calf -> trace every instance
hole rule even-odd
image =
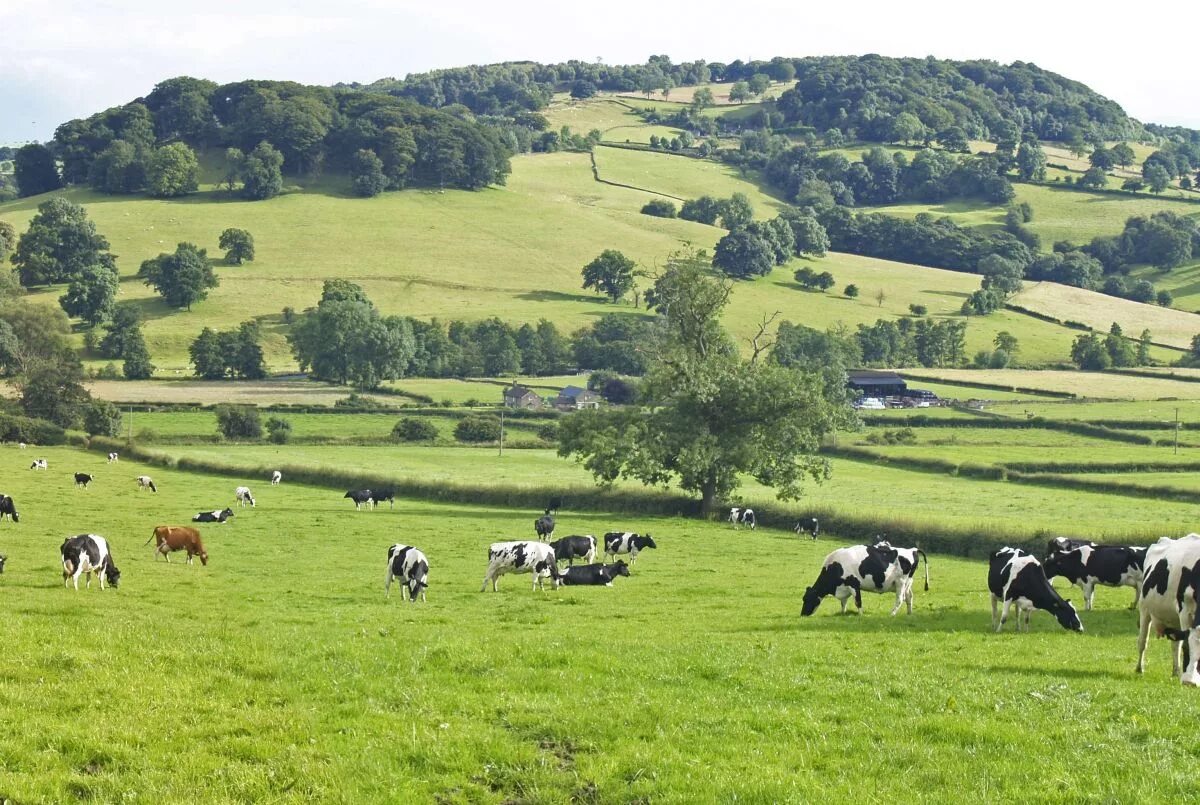
[[[99,578],[99,586],[103,590],[107,584],[115,588],[119,587],[120,571],[116,566],[109,549],[107,541],[103,537],[93,534],[85,534],[67,538],[60,548],[62,558],[64,587],[72,580],[76,591],[78,587],[78,579],[81,574],[87,574],[85,587],[89,589],[93,573]]]
[[[879,593],[894,592],[897,597],[891,615],[896,615],[901,606],[905,604],[908,615],[912,613],[914,576],[921,559],[925,559],[925,591],[929,590],[928,573],[928,560],[919,548],[897,548],[881,540],[871,545],[859,545],[835,550],[825,558],[816,582],[804,591],[801,616],[809,616],[815,611],[825,596],[833,595],[841,603],[841,613],[845,614],[850,597],[854,598],[856,609],[861,613],[863,591]]]
[[[235,490],[235,499],[238,506],[243,507],[248,504],[253,508],[256,504],[249,488],[245,486],[238,486]]]
[[[1135,590],[1133,607],[1137,606],[1147,548],[1102,545],[1086,543],[1069,546],[1067,540],[1052,540],[1049,544],[1050,550],[1043,561],[1043,569],[1048,580],[1060,575],[1083,590],[1085,610],[1090,611],[1093,607],[1095,588],[1098,584],[1111,587],[1130,586]]]
[[[1029,630],[1029,620],[1033,609],[1041,609],[1053,614],[1063,628],[1079,632],[1084,630],[1076,611],[1069,601],[1063,599],[1051,585],[1040,562],[1025,550],[1006,547],[991,554],[989,563],[988,586],[991,594],[992,624],[995,631],[1000,633],[1007,618],[1010,606],[1015,604],[1017,608],[1017,631],[1021,631],[1021,613],[1025,613],[1025,630]],[[998,618],[997,605],[1001,601],[1003,606]]]
[[[380,490],[371,490],[371,502],[373,507],[385,502],[389,502],[389,509],[394,508],[395,491],[391,488]]]
[[[497,581],[500,576],[509,573],[533,573],[533,590],[543,589],[542,579],[550,576],[556,588],[561,582],[561,575],[558,570],[553,548],[544,543],[535,541],[512,541],[492,544],[489,549],[489,563],[480,592],[485,591],[489,580],[492,584],[493,591],[497,591]]]
[[[234,513],[232,509],[227,507],[223,510],[215,510],[208,512],[200,512],[192,518],[192,522],[209,523],[225,523],[228,519],[233,517]]]
[[[548,540],[553,534],[555,527],[555,518],[549,512],[548,508],[543,516],[536,519],[534,523],[536,535],[539,539]]]
[[[753,531],[756,527],[756,519],[754,511],[749,508],[742,509],[738,508],[730,508],[729,522],[733,524],[736,529],[743,525],[748,525]]]
[[[605,534],[604,541],[606,557],[612,557],[626,553],[630,555],[630,564],[635,563],[639,552],[648,549],[656,549],[656,544],[650,534],[640,535],[630,532],[610,532]]]
[[[425,601],[429,566],[425,554],[417,548],[401,544],[395,544],[388,549],[388,562],[385,583],[385,597],[390,597],[390,587],[394,577],[400,580],[402,601],[406,596],[410,602],[415,602],[418,595]]]
[[[570,567],[563,573],[561,584],[566,585],[598,585],[611,586],[614,579],[618,576],[629,576],[630,574],[627,564],[622,560],[618,560],[615,564],[590,564],[577,567]]]
[[[200,558],[202,565],[207,565],[208,554],[205,549],[199,532],[192,527],[176,526],[157,526],[146,544],[153,540],[156,544],[155,557],[161,554],[169,564],[169,552],[183,550],[187,553],[186,563],[191,565],[195,556]]]
[[[89,483],[93,480],[93,476],[85,473],[75,473],[74,476],[75,486],[86,489]]]
[[[47,460],[43,458],[35,459],[30,466],[30,470],[48,470],[48,464]]]
[[[815,517],[801,518],[794,527],[794,532],[798,535],[806,533],[814,540],[818,539],[819,531],[819,519]]]
[[[277,485],[281,482],[282,476],[281,472],[277,470],[272,472],[270,480],[271,485]]]
[[[550,547],[554,550],[556,561],[568,560],[569,566],[573,565],[574,558],[580,558],[589,564],[595,562],[596,550],[596,538],[590,534],[585,536],[570,536],[551,542]]]
[[[116,452],[109,452],[107,456],[108,463],[113,463],[118,462],[119,458],[119,454]]]
[[[1193,533],[1179,539],[1162,538],[1148,549],[1145,560],[1145,573],[1139,604],[1139,625],[1137,673],[1143,673],[1146,647],[1151,625],[1160,636],[1168,636],[1173,642],[1173,671],[1184,685],[1200,685],[1200,567],[1200,535]]]
[[[6,517],[10,518],[14,523],[19,522],[19,516],[15,506],[15,502],[12,497],[6,495],[0,494],[0,521]]]
[[[373,507],[374,503],[372,496],[371,490],[367,489],[361,490],[353,490],[346,492],[343,499],[350,499],[354,502],[356,509],[361,509],[364,505],[369,508]]]
[[[155,484],[151,477],[146,475],[140,475],[135,480],[139,491],[145,489],[146,489],[153,493],[158,492]]]

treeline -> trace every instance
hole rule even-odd
[[[770,354],[771,360],[783,366],[836,373],[863,366],[887,368],[919,365],[927,367],[961,366],[966,360],[965,338],[967,323],[961,320],[939,320],[902,318],[896,321],[881,319],[870,325],[860,324],[854,331],[842,325],[823,331],[787,321],[781,323]]]
[[[519,149],[511,121],[499,127],[473,117],[428,108],[403,98],[280,81],[247,81],[224,84],[181,76],[160,83],[145,98],[58,126],[51,144],[26,146],[16,153],[17,180],[23,196],[52,190],[63,184],[90,184],[103,192],[177,195],[194,190],[197,168],[193,149],[223,147],[249,154],[267,144],[262,154],[278,154],[280,170],[291,174],[318,173],[328,166],[348,170],[360,152],[368,151],[381,161],[391,189],[413,184],[476,189],[502,181],[509,172],[509,154]],[[545,124],[532,119],[525,128],[529,137]],[[61,161],[61,176],[55,168],[55,160]]]

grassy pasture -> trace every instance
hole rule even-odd
[[[514,381],[530,388],[543,397],[553,396],[568,384],[586,387],[588,374],[541,377],[527,377],[496,379],[406,378],[387,384],[396,391],[432,397],[435,402],[449,401],[455,404],[461,404],[473,400],[482,405],[501,405],[504,387]]]
[[[688,157],[633,150],[601,147],[595,150],[595,159],[601,178],[678,198],[689,199],[705,195],[726,197],[740,191],[748,196],[758,218],[772,218],[787,205],[773,196],[767,188],[741,176],[737,169],[720,163]]]
[[[1142,420],[1152,422],[1163,422],[1174,421],[1177,408],[1181,421],[1187,423],[1200,422],[1200,399],[1190,399],[1161,399],[1151,398],[1138,400],[1082,402],[1069,401],[1055,402],[1028,401],[1011,405],[1000,403],[989,409],[996,413],[1014,416],[1023,416],[1027,413],[1053,419],[1104,420]]]
[[[85,383],[88,389],[96,398],[118,402],[181,403],[212,405],[225,402],[260,405],[278,405],[283,404],[332,406],[349,395],[352,389],[301,379],[273,378],[261,381],[238,381],[170,380],[124,381],[92,380]],[[413,402],[409,399],[388,395],[373,395],[367,392],[364,396],[389,407]],[[11,389],[4,387],[4,393],[12,393]]]
[[[1194,313],[1200,312],[1200,258],[1165,272],[1161,271],[1149,266],[1136,267],[1131,273],[1132,278],[1145,279],[1153,283],[1157,289],[1169,291],[1173,297],[1172,306],[1178,309],[1190,311]]]
[[[1200,333],[1200,315],[1183,311],[1130,301],[1075,287],[1046,282],[1027,283],[1023,290],[1011,298],[1011,302],[1024,308],[1065,321],[1077,321],[1105,333],[1113,322],[1120,324],[1125,334],[1136,339],[1144,329],[1150,330],[1154,341],[1188,349],[1193,337]]]
[[[862,796],[885,799],[895,792],[875,773],[880,755],[904,764],[907,783],[931,798],[956,798],[966,775],[991,799],[1069,801],[1080,789],[1104,798],[1185,799],[1193,788],[1186,764],[1162,764],[1146,774],[1145,757],[1192,757],[1187,721],[1142,715],[1148,696],[1165,708],[1189,707],[1196,696],[1170,679],[1165,646],[1152,644],[1145,678],[1134,676],[1135,633],[1125,591],[1101,590],[1083,635],[1068,634],[1039,613],[1029,634],[990,635],[983,565],[934,555],[931,592],[917,591],[914,615],[888,618],[889,597],[867,596],[862,617],[839,617],[828,600],[810,620],[798,618],[799,596],[833,542],[800,541],[778,531],[738,532],[737,541],[748,555],[772,555],[772,562],[716,562],[732,534],[726,526],[677,520],[565,514],[559,528],[586,533],[630,525],[655,533],[659,546],[613,587],[530,592],[527,577],[504,577],[499,594],[478,592],[490,540],[527,536],[530,513],[401,501],[393,511],[354,513],[334,492],[289,485],[259,489],[259,505],[221,527],[205,527],[209,567],[157,562],[142,545],[152,526],[231,499],[232,481],[154,468],[163,491],[154,497],[108,481],[101,458],[51,450],[49,474],[14,473],[7,489],[22,504],[23,522],[2,531],[9,564],[0,586],[9,603],[0,704],[19,716],[0,725],[5,770],[0,794],[15,801],[114,800],[387,800],[463,802],[665,800],[809,801]],[[120,590],[63,590],[56,548],[61,536],[87,530],[107,535],[123,575]],[[385,548],[398,539],[421,546],[431,560],[429,601],[411,605],[381,595]],[[99,481],[87,492],[69,490],[67,468],[96,469]],[[1027,764],[1049,742],[1057,746],[1057,764]],[[47,483],[64,485],[53,503],[44,502]],[[145,468],[122,462],[122,481]],[[878,723],[906,723],[906,729],[870,729]]]
[[[913,372],[926,377],[933,377],[946,382],[958,381],[987,383],[1035,389],[1071,392],[1083,397],[1116,400],[1153,400],[1170,397],[1182,399],[1200,399],[1200,384],[1168,379],[1151,379],[1113,373],[1084,372],[1067,370],[1040,370],[1018,369],[986,370],[935,368],[922,368]],[[1021,407],[1033,410],[1034,406],[1022,403]],[[1058,403],[1042,403],[1057,408]]]

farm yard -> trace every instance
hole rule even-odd
[[[611,587],[529,591],[529,576],[505,576],[497,594],[479,592],[488,542],[532,536],[532,512],[400,499],[394,509],[358,512],[333,489],[184,472],[65,448],[42,449],[51,469],[35,474],[22,467],[28,452],[9,447],[2,454],[22,522],[0,529],[8,564],[0,584],[10,614],[0,693],[4,708],[24,715],[0,725],[5,771],[0,793],[13,801],[188,797],[200,779],[217,799],[446,799],[451,801],[693,799],[699,786],[713,799],[794,800],[892,796],[891,782],[873,774],[882,755],[906,767],[906,784],[930,797],[951,796],[967,773],[988,799],[1019,799],[1034,785],[1051,801],[1071,801],[1080,790],[1101,798],[1184,799],[1192,789],[1186,763],[1144,765],[1188,745],[1186,720],[1154,718],[1144,702],[1187,707],[1193,695],[1170,677],[1166,645],[1152,642],[1145,677],[1134,676],[1136,625],[1127,590],[1100,590],[1082,635],[1070,634],[1039,612],[1029,634],[992,634],[983,562],[931,555],[931,591],[917,590],[914,614],[888,617],[892,596],[866,595],[862,617],[842,617],[830,599],[810,618],[799,618],[799,597],[838,540],[802,541],[785,530],[732,531],[728,525],[674,518],[563,511],[558,524],[564,534],[630,528],[654,534],[658,545]],[[254,488],[258,501],[225,525],[202,526],[209,566],[155,561],[145,542],[155,524],[185,522],[193,512],[232,503],[232,488],[242,481]],[[85,531],[106,535],[123,576],[119,589],[63,590],[57,552],[61,537]],[[422,547],[431,560],[428,603],[383,599],[384,553],[397,540]],[[145,471],[156,478],[159,494],[138,493],[131,478]],[[97,478],[87,491],[71,489],[69,471],[91,471]],[[1054,744],[1054,767],[1023,761]]]

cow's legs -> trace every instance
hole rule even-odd
[[[991,624],[994,631],[999,631],[998,626],[998,599],[996,595],[992,593],[991,598],[991,605],[992,617]]]
[[[913,588],[914,585],[913,580],[910,579],[906,586],[906,593],[905,598],[907,611],[906,614],[911,615],[912,611],[914,597]]]
[[[1139,582],[1134,585],[1134,598],[1132,604],[1130,605],[1130,609],[1136,609],[1140,601],[1141,595],[1141,582]]]
[[[1095,590],[1095,582],[1090,580],[1085,582],[1081,585],[1083,592],[1085,604],[1085,611],[1091,611],[1093,607],[1094,594]]]
[[[1012,603],[1010,599],[1005,598],[1002,603],[1001,613],[999,622],[996,628],[996,632],[1001,632],[1007,620],[1010,607]],[[1019,629],[1019,619],[1018,621],[1018,631]]]
[[[1151,617],[1148,612],[1141,611],[1139,621],[1138,650],[1138,659],[1135,671],[1139,674],[1144,673],[1144,661],[1151,621]]]
[[[1172,659],[1172,675],[1176,677],[1180,676],[1181,672],[1181,658],[1184,640],[1178,641],[1171,641]]]
[[[904,600],[904,587],[902,583],[898,583],[896,586],[896,597],[895,604],[890,613],[891,616],[895,616],[899,610]]]

